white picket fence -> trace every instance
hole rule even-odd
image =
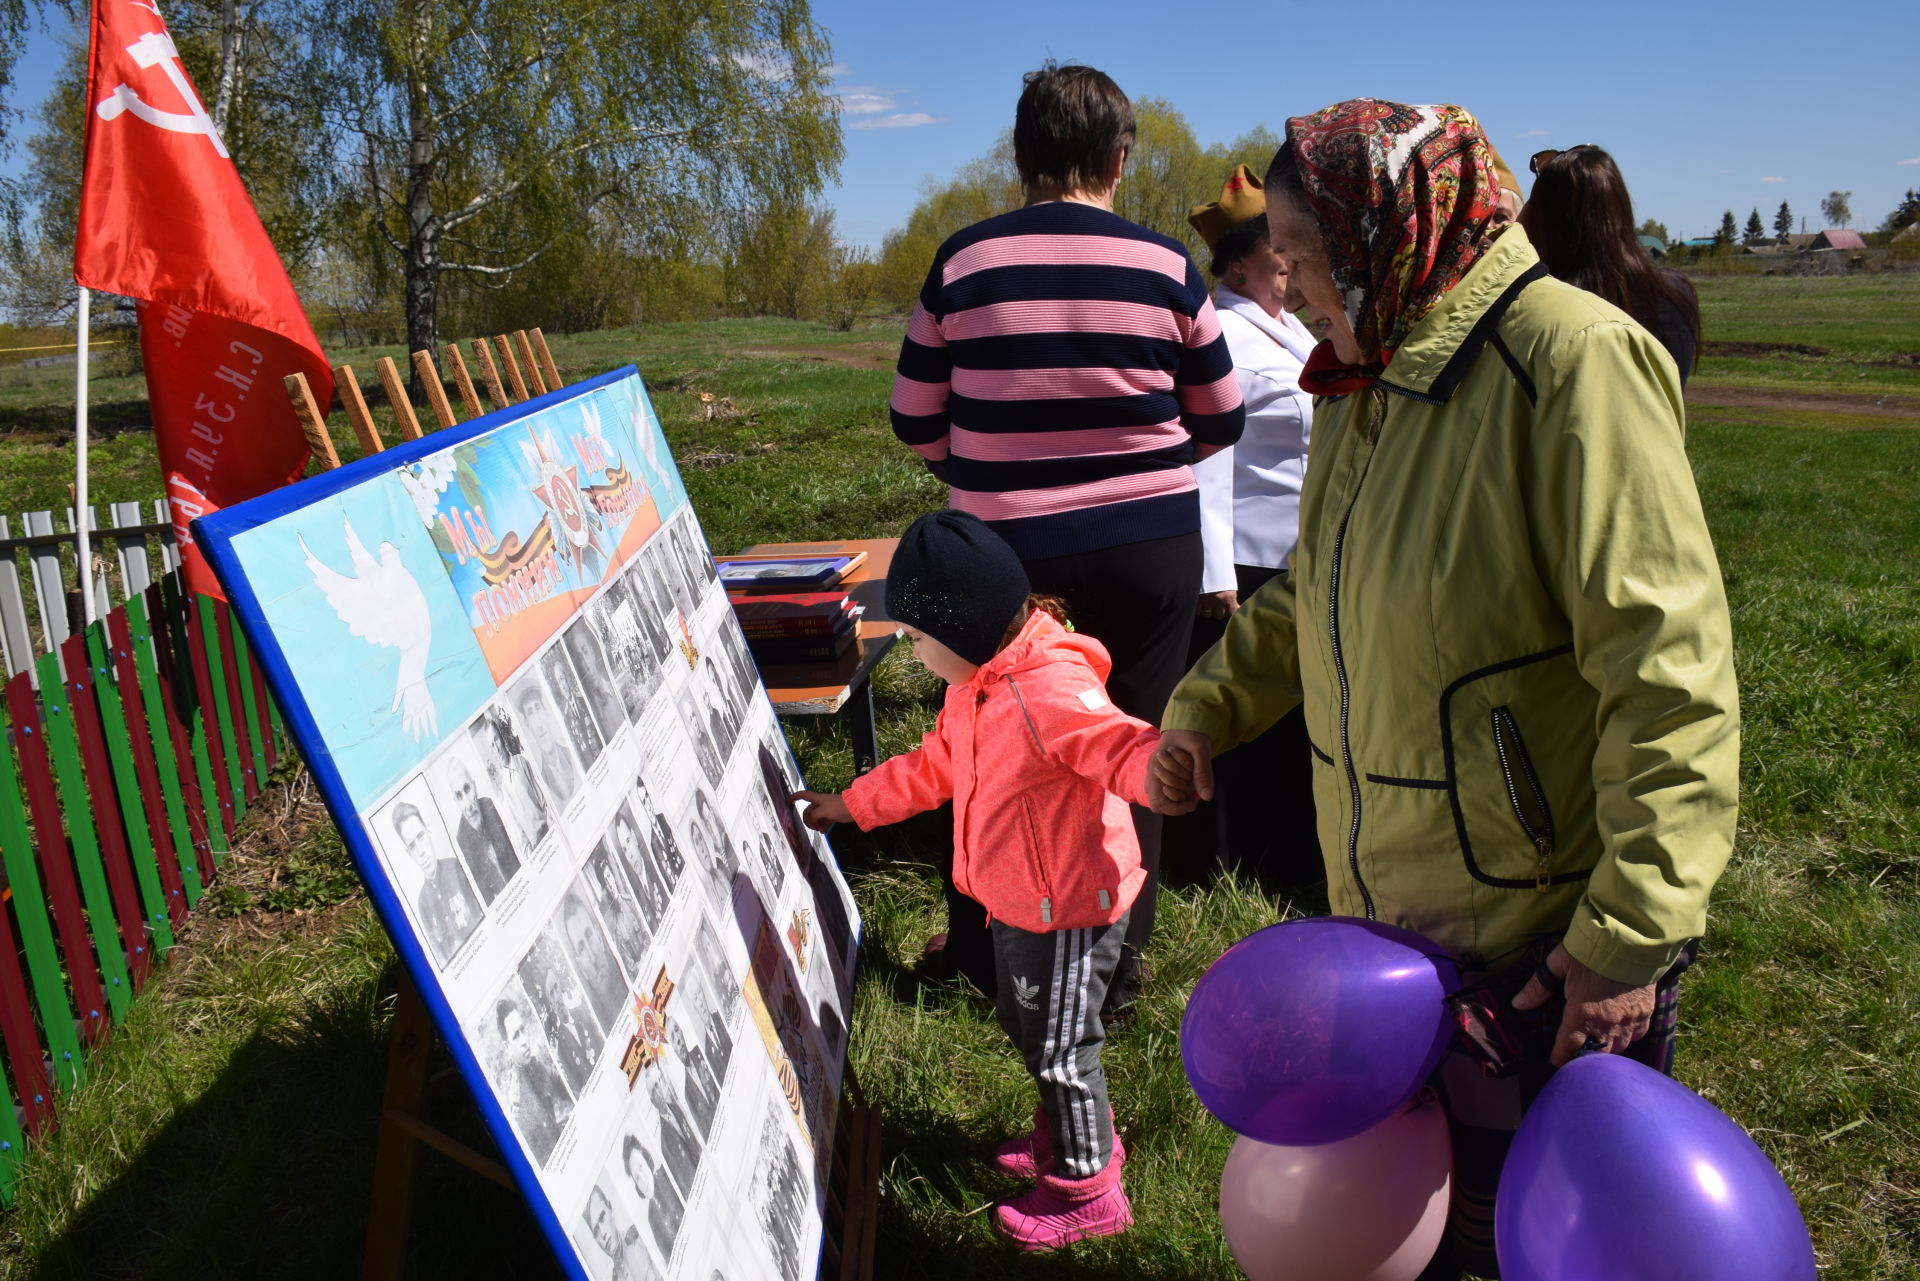
[[[69,588],[79,585],[74,547],[75,512],[69,507],[58,522],[52,511],[29,511],[12,518],[0,514],[0,650],[7,677],[30,668],[36,658],[57,648],[74,630],[67,605]],[[98,508],[88,508],[88,527],[92,531],[93,583],[97,614],[103,615],[179,565],[166,502],[153,501],[150,513],[139,502],[109,504],[107,523],[101,523]]]

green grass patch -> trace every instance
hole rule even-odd
[[[1702,381],[1788,388],[1911,392],[1920,390],[1920,271],[1826,277],[1694,276],[1701,303],[1704,341],[1709,345],[1695,374]],[[1715,352],[1714,344],[1736,344],[1741,349]]]
[[[1691,415],[1690,449],[1729,587],[1744,711],[1743,814],[1735,860],[1717,894],[1702,960],[1685,985],[1679,1076],[1748,1128],[1778,1164],[1806,1210],[1828,1281],[1920,1275],[1920,1010],[1920,789],[1912,763],[1920,754],[1920,429],[1899,421],[1701,407]],[[62,1112],[63,1129],[30,1163],[19,1209],[0,1223],[0,1273],[51,1277],[342,1276],[356,1267],[383,1061],[391,955],[329,833],[288,829],[243,844],[223,898],[102,1054],[92,1082]],[[921,986],[910,971],[924,938],[944,924],[935,867],[945,833],[938,816],[835,840],[867,921],[851,1057],[886,1116],[879,1276],[1233,1278],[1213,1209],[1229,1135],[1196,1106],[1179,1067],[1177,1032],[1186,991],[1225,945],[1280,916],[1325,910],[1315,889],[1285,903],[1232,884],[1164,892],[1152,957],[1158,979],[1107,1053],[1138,1222],[1128,1235],[1042,1259],[1020,1257],[995,1240],[982,1208],[1009,1190],[984,1165],[991,1144],[1024,1124],[1031,1087],[983,1001],[961,989]],[[638,362],[716,550],[764,540],[888,534],[945,497],[886,430],[885,399],[898,326],[842,334],[819,326],[753,320],[554,339],[569,378]],[[1908,283],[1871,280],[1703,280],[1709,335],[1828,345],[1846,359],[1812,366],[1828,387],[1881,352],[1920,348]],[[529,1216],[507,1195],[432,1155],[422,1154],[410,1262],[413,1276],[551,1276]],[[896,651],[874,680],[882,752],[904,751],[933,723],[940,685]],[[792,718],[785,728],[815,786],[844,785],[850,765],[847,732],[834,718]],[[0,445],[0,477],[25,464],[14,455],[40,438],[26,430]],[[439,1111],[453,1130],[476,1132],[454,1085]],[[1828,340],[1804,336],[1814,319],[1827,322]]]

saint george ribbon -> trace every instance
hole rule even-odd
[[[219,134],[188,77],[156,4],[143,0],[93,0],[85,161],[75,257],[75,280],[82,286],[135,299],[154,431],[178,545],[191,589],[218,596],[219,588],[189,533],[191,519],[298,479],[312,452],[282,386],[285,375],[304,372],[320,405],[330,404],[334,382],[316,336]]]

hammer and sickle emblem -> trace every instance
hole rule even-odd
[[[161,67],[189,109],[185,113],[158,109],[144,101],[136,90],[124,84],[117,85],[108,96],[96,104],[95,112],[103,120],[112,120],[127,112],[152,125],[173,132],[205,135],[223,160],[229,154],[180,65],[176,48],[166,32],[148,32],[126,49],[140,68]]]

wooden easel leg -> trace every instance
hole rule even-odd
[[[877,1235],[881,1142],[880,1109],[869,1103],[860,1087],[850,1063],[843,1077],[841,1112],[828,1188],[826,1257],[821,1276],[832,1274],[840,1281],[873,1281]]]
[[[399,1281],[403,1266],[414,1162],[418,1141],[414,1132],[396,1118],[419,1116],[426,1091],[432,1027],[420,995],[405,970],[400,972],[390,1039],[386,1083],[372,1183],[372,1193],[362,1271],[363,1281]]]

